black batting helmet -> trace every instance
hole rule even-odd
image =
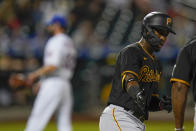
[[[160,29],[165,30],[171,33],[176,34],[173,30],[172,27],[173,22],[172,18],[168,15],[164,13],[160,12],[152,12],[148,14],[144,17],[142,24],[142,35],[147,41],[149,43],[153,46],[155,46],[159,45],[161,40],[155,35],[152,29]]]

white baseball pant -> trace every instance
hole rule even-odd
[[[28,120],[27,125],[25,131],[43,131],[46,125],[49,121],[54,112],[57,111],[57,121],[58,131],[70,131],[72,130],[71,121],[72,99],[72,91],[70,82],[58,77],[53,77],[45,79],[41,84],[41,87],[33,107],[32,112]]]

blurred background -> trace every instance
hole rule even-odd
[[[74,120],[82,119],[91,120],[98,120],[100,113],[106,105],[107,100],[111,87],[111,83],[117,54],[119,50],[128,44],[127,42],[137,42],[141,37],[141,22],[144,16],[151,11],[162,11],[167,13],[174,18],[174,29],[177,35],[169,35],[167,42],[161,51],[157,56],[161,61],[163,68],[163,77],[161,83],[161,95],[171,95],[171,85],[169,81],[174,63],[179,50],[196,32],[196,0],[0,0],[0,122],[26,120],[31,109],[34,99],[36,95],[32,93],[32,89],[14,90],[9,87],[8,82],[10,74],[18,72],[29,74],[27,73],[39,68],[42,64],[43,50],[48,39],[48,34],[45,29],[46,23],[54,14],[60,14],[66,16],[69,23],[68,34],[74,41],[78,52],[77,63],[73,80],[74,103],[73,116]],[[192,119],[194,106],[192,98],[191,89],[188,96],[186,119]],[[150,119],[168,120],[172,120],[172,114],[161,116],[155,113],[151,115]]]

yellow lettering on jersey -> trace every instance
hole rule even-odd
[[[160,82],[160,74],[156,69],[156,71],[151,69],[151,71],[147,65],[145,65],[140,69],[139,76],[139,81],[144,82]]]

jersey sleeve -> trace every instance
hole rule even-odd
[[[139,66],[139,60],[138,55],[139,57],[138,50],[134,49],[135,48],[131,48],[129,49],[128,49],[123,52],[121,52],[121,59],[120,63],[121,67],[121,74],[122,76],[126,73],[128,72],[133,74],[134,75],[138,78]]]
[[[191,55],[190,57],[188,48],[182,48],[177,58],[176,64],[173,69],[172,78],[169,80],[172,82],[176,81],[186,84],[188,86],[190,86],[191,76],[192,69],[191,65],[192,67],[191,60]]]

